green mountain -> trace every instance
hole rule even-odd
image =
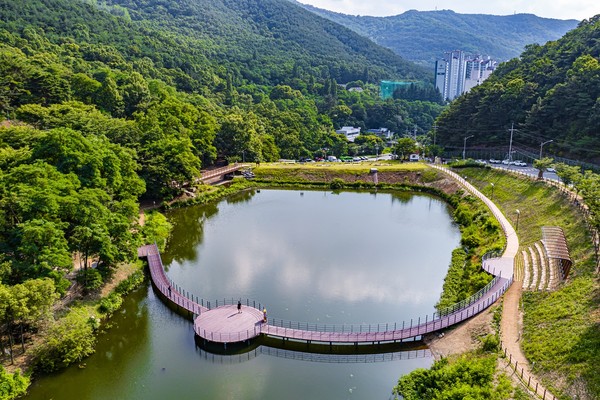
[[[514,145],[523,150],[528,150],[537,155],[542,142],[553,140],[543,148],[546,154],[599,163],[600,156],[600,15],[581,22],[577,28],[569,32],[563,38],[543,45],[531,45],[517,58],[501,65],[487,81],[453,102],[437,121],[438,142],[449,147],[462,147],[464,135],[474,135],[469,141],[473,146],[495,147],[500,146],[508,147],[509,136],[508,131],[514,122]]]
[[[294,66],[311,69],[318,69],[321,74],[326,74],[340,82],[349,82],[357,79],[375,82],[386,77],[400,77],[412,79],[423,79],[429,77],[431,73],[403,59],[399,56],[346,28],[323,18],[318,17],[297,5],[285,0],[107,0],[96,2],[104,7],[116,7],[120,10],[126,10],[132,20],[150,22],[164,28],[200,39],[212,44],[204,53],[209,57],[226,65],[244,78],[255,82],[277,84]]]
[[[503,16],[472,14],[459,14],[449,10],[433,11],[421,11],[411,10],[399,15],[387,17],[355,16],[337,13],[305,5],[301,6],[321,16],[349,28],[381,45],[390,49],[404,58],[425,65],[430,65],[446,51],[460,49],[473,54],[488,55],[497,60],[504,61],[518,56],[528,44],[536,43],[543,44],[550,40],[555,40],[577,26],[578,21],[541,18],[530,14],[519,14]]]
[[[364,128],[383,127],[399,132],[417,125],[419,132],[427,131],[441,110],[439,105],[427,102],[381,101],[373,84],[380,79],[428,79],[426,71],[349,30],[317,16],[285,0],[240,1],[170,0],[21,0],[0,0],[0,118],[18,121],[3,124],[10,129],[17,129],[21,121],[44,131],[61,128],[71,129],[87,137],[98,136],[130,151],[138,164],[134,167],[146,185],[146,195],[168,197],[182,191],[182,185],[193,180],[199,169],[221,160],[272,160],[316,155],[325,147],[337,155],[346,155],[350,148],[344,137],[335,134],[335,129],[350,122]],[[18,165],[21,146],[31,148],[35,143],[1,143],[17,152],[2,152],[1,165]],[[358,93],[345,91],[336,83],[349,81],[365,90]]]

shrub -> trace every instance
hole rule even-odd
[[[493,334],[489,334],[480,339],[482,344],[482,348],[481,348],[483,352],[497,352],[500,348],[500,343],[499,338],[497,335]]]
[[[33,366],[36,371],[51,372],[64,368],[72,363],[80,361],[94,352],[94,347],[96,340],[93,330],[93,328],[89,322],[90,315],[83,309],[75,309],[53,325],[46,334],[45,340],[33,349]]]
[[[104,314],[111,314],[120,308],[123,302],[121,295],[115,292],[113,292],[108,296],[100,300],[100,303],[98,307],[98,311]]]
[[[344,188],[344,184],[345,184],[344,180],[343,180],[339,178],[334,178],[330,184],[330,188],[333,190],[339,190]]]
[[[25,394],[30,383],[29,377],[22,375],[19,370],[13,373],[8,373],[0,364],[0,400],[11,400],[21,396]]]
[[[77,281],[83,285],[86,291],[91,291],[99,289],[102,286],[103,282],[101,274],[95,269],[89,268],[87,269],[82,269],[78,271],[77,276]]]
[[[117,285],[114,291],[119,294],[124,295],[128,294],[132,290],[139,286],[144,280],[144,276],[143,271],[139,270],[135,272],[125,280],[124,280]]]

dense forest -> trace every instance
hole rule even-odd
[[[501,146],[507,150],[510,136],[509,131],[514,124],[513,146],[520,150],[538,154],[542,143],[550,141],[544,148],[545,154],[599,163],[600,156],[600,15],[580,22],[578,28],[566,34],[563,38],[545,45],[530,45],[521,56],[501,65],[493,75],[481,85],[454,101],[437,121],[437,138],[447,146],[462,148],[464,136],[474,135],[469,142],[471,146],[490,148]]]
[[[335,155],[371,151],[377,137],[351,144],[334,130],[349,123],[366,129],[386,127],[399,133],[417,124],[420,134],[428,131],[443,107],[433,102],[405,100],[380,100],[376,84],[379,79],[428,79],[425,71],[346,29],[286,1],[160,1],[0,0],[0,347],[12,358],[15,345],[32,355],[35,371],[54,371],[93,352],[94,334],[99,322],[89,310],[72,309],[63,319],[53,320],[52,305],[67,292],[73,281],[65,278],[78,265],[77,279],[86,291],[94,291],[110,277],[118,263],[134,259],[138,244],[168,235],[168,223],[161,214],[148,215],[144,227],[138,225],[139,202],[144,199],[159,202],[174,198],[206,168],[218,162],[274,160],[319,155],[324,150]],[[2,396],[12,397],[23,392],[29,378],[0,370]],[[128,282],[99,306],[99,313],[112,313],[130,287]],[[48,340],[31,350],[30,335],[42,329]],[[342,82],[365,90],[347,91]]]
[[[503,16],[475,14],[459,14],[450,10],[428,11],[411,10],[396,16],[380,17],[347,15],[333,12],[302,4],[306,9],[347,27],[383,46],[387,47],[404,58],[432,69],[435,60],[442,57],[444,52],[459,49],[469,53],[490,56],[499,61],[506,61],[518,56],[529,44],[536,43],[543,44],[551,40],[556,40],[577,26],[578,20],[562,20],[543,18],[530,14],[519,14]]]
[[[80,3],[74,0],[27,0],[18,5],[11,1],[0,1],[3,19],[0,27],[3,38],[1,71],[4,84],[0,90],[0,112],[8,119],[17,120],[42,129],[68,127],[86,134],[104,134],[110,141],[134,150],[150,195],[165,195],[173,190],[167,183],[190,181],[202,166],[209,166],[218,158],[234,159],[244,154],[248,160],[270,160],[311,156],[326,146],[342,156],[348,151],[344,138],[334,134],[334,129],[345,124],[354,124],[365,128],[382,127],[401,132],[418,124],[420,133],[427,131],[441,110],[436,104],[398,100],[381,102],[372,83],[381,76],[424,77],[419,69],[348,31],[346,41],[358,47],[354,52],[372,53],[376,63],[355,57],[349,62],[345,41],[330,39],[320,51],[329,55],[327,59],[312,48],[316,55],[297,45],[308,33],[303,29],[295,38],[289,26],[281,47],[303,49],[296,59],[274,45],[267,51],[270,42],[250,29],[237,32],[243,25],[221,21],[235,15],[216,6],[214,13],[200,12],[196,2],[160,2],[170,7],[149,7],[155,3],[143,2],[131,10],[118,5]],[[266,13],[277,5],[288,12],[326,26],[333,24],[285,1],[268,3],[262,8],[248,8]],[[221,27],[230,40],[202,33],[203,19],[218,12],[225,13],[208,25]],[[346,92],[336,80],[351,78],[370,89],[360,93]],[[257,47],[244,56],[250,47],[243,45],[245,40],[263,40],[264,53]],[[298,26],[315,28],[301,19]],[[229,5],[239,14],[239,2]],[[136,22],[141,14],[150,19]],[[406,75],[396,75],[406,66]],[[199,35],[186,34],[198,29]]]

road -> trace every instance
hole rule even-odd
[[[510,170],[518,171],[519,172],[537,177],[538,175],[538,169],[534,168],[530,166],[522,167],[512,165],[496,164],[488,164],[494,168]],[[559,182],[560,182],[560,179],[556,173],[547,171],[543,173],[545,178]]]

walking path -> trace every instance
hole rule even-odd
[[[501,343],[506,355],[510,355],[509,360],[509,368],[512,363],[516,372],[520,366],[521,372],[521,376],[526,376],[530,377],[526,385],[532,388],[535,387],[535,393],[544,393],[544,398],[551,398],[546,396],[546,390],[535,377],[532,376],[530,366],[528,361],[521,349],[520,344],[522,325],[522,321],[519,306],[522,290],[521,284],[514,284],[506,293],[504,297],[500,329]],[[501,224],[507,239],[507,245],[504,253],[501,259],[515,258],[519,247],[518,237],[512,226],[494,203],[479,192],[469,183],[455,173],[444,168],[433,166],[436,168],[452,176],[460,182],[465,188],[478,197],[487,205]],[[536,282],[535,269],[534,274],[533,281]]]

